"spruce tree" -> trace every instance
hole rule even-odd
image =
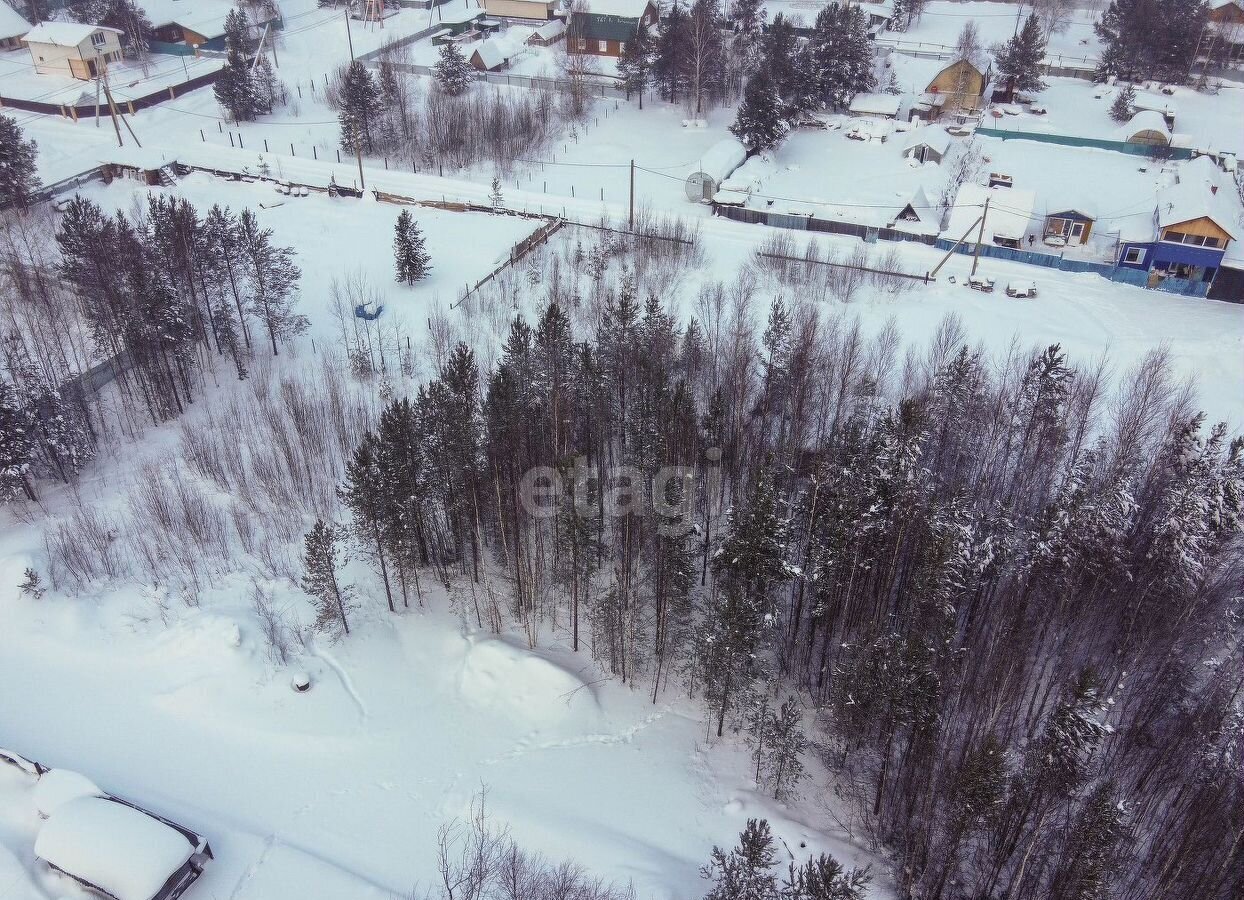
[[[768,736],[768,746],[761,769],[776,799],[785,801],[793,798],[796,786],[807,776],[801,757],[809,744],[802,727],[803,710],[797,699],[791,695],[773,715]]]
[[[730,127],[731,133],[751,149],[762,151],[774,147],[787,134],[789,127],[782,105],[772,82],[763,70],[753,77],[748,83],[734,123]]]
[[[749,819],[735,848],[729,851],[714,846],[709,864],[701,868],[701,876],[715,882],[703,900],[778,900],[781,894],[777,877],[772,871],[777,859],[777,852],[767,819]]]
[[[866,900],[868,886],[873,878],[868,868],[846,870],[832,855],[820,854],[801,866],[790,864],[790,874],[783,887],[782,900]]]
[[[438,61],[435,66],[434,73],[441,90],[450,95],[457,96],[467,91],[475,79],[475,71],[463,54],[455,42],[448,42],[441,45]]]
[[[499,176],[494,176],[491,183],[489,198],[491,204],[494,210],[500,209],[504,204],[504,199]]]
[[[662,18],[659,31],[655,42],[651,76],[656,80],[661,98],[677,103],[687,85],[687,71],[688,17],[686,8],[678,0],[674,0],[670,9]]]
[[[311,531],[305,536],[304,545],[302,588],[315,600],[316,608],[315,630],[333,634],[339,625],[345,634],[349,634],[348,612],[354,609],[352,585],[341,583],[341,571],[348,559],[341,541],[341,531],[336,525],[317,520]]]
[[[0,114],[0,209],[15,207],[22,210],[28,207],[41,186],[36,170],[37,144],[33,139],[26,139],[20,127],[14,118]]]
[[[998,53],[996,59],[999,73],[1006,79],[1008,97],[1012,97],[1016,91],[1039,91],[1045,89],[1041,77],[1041,69],[1046,50],[1046,39],[1036,13],[1029,15],[1022,29],[1009,40]]]
[[[639,109],[643,109],[643,96],[650,78],[653,60],[653,41],[647,24],[641,21],[633,39],[627,43],[617,63],[618,74],[628,98],[633,93],[638,95]]]
[[[29,412],[20,405],[12,384],[0,378],[0,495],[6,499],[15,493],[15,489],[20,488],[27,498],[32,501],[38,500],[29,476],[35,445]]]
[[[1130,120],[1134,113],[1134,107],[1136,96],[1135,88],[1132,84],[1127,83],[1117,90],[1109,111],[1110,118],[1118,123],[1125,123]]]
[[[370,72],[361,61],[355,60],[347,68],[341,84],[341,111],[339,115],[342,148],[352,153],[364,152],[369,153],[374,151],[373,131],[381,110],[381,99],[379,90]]]
[[[225,20],[226,59],[214,85],[214,92],[218,102],[236,122],[252,121],[265,106],[247,58],[248,26],[245,14],[238,9],[231,9]]]
[[[395,224],[394,248],[396,276],[398,281],[411,285],[427,276],[430,270],[429,257],[425,248],[425,238],[408,210],[402,209]]]

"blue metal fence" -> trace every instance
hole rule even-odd
[[[1192,157],[1193,151],[1189,148],[1162,147],[1104,139],[1099,139],[1070,135],[1018,131],[986,127],[977,127],[975,133],[984,136],[1007,140],[1024,140],[1057,145],[1110,150],[1136,156],[1151,157],[1160,156],[1167,159],[1186,160]]]

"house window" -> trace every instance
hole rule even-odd
[[[603,53],[607,52],[608,48],[607,41],[601,39],[598,43],[598,48],[599,52]]]
[[[106,36],[104,32],[96,32],[92,34],[91,38],[93,46],[100,47],[106,43]]]
[[[1123,262],[1130,264],[1141,264],[1144,251],[1142,247],[1129,247],[1125,252]]]

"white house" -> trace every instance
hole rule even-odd
[[[967,240],[974,242],[978,234],[983,234],[983,242],[1020,250],[1033,220],[1036,197],[1034,191],[1015,188],[987,187],[973,183],[964,183],[958,192],[944,236],[952,240],[958,240],[967,234]],[[984,212],[983,231],[978,221]],[[985,207],[988,198],[989,206],[986,214]]]
[[[901,103],[901,96],[882,93],[858,93],[853,97],[848,110],[851,116],[890,119],[896,119]]]
[[[45,22],[30,30],[23,39],[33,58],[35,71],[41,74],[67,76],[83,80],[90,80],[103,72],[108,63],[117,62],[122,58],[121,36],[123,32],[110,27],[64,22]]]

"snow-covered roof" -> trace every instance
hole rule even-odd
[[[896,116],[900,107],[901,96],[883,93],[859,93],[854,96],[849,107],[849,112],[864,115]]]
[[[1142,111],[1155,111],[1171,117],[1175,117],[1177,108],[1173,99],[1164,95],[1158,95],[1146,92],[1137,92],[1132,103],[1133,110]]]
[[[535,29],[534,35],[540,39],[546,41],[552,40],[562,34],[566,29],[566,24],[564,19],[552,19]]]
[[[1237,6],[1244,10],[1244,3],[1239,0],[1210,0],[1208,6],[1211,11],[1215,11],[1228,6]]]
[[[926,146],[933,150],[940,155],[944,155],[948,151],[951,138],[944,128],[933,126],[923,126],[910,131],[904,140],[902,148],[905,151],[914,149],[920,146]]]
[[[89,779],[79,773],[66,769],[52,769],[43,773],[33,791],[32,798],[37,812],[44,817],[48,817],[67,802],[83,797],[95,797],[102,796],[103,792]]]
[[[1158,112],[1150,110],[1145,110],[1136,113],[1128,122],[1116,129],[1115,134],[1117,139],[1125,142],[1140,132],[1150,130],[1158,132],[1163,135],[1169,140],[1170,132],[1162,115]]]
[[[747,154],[744,145],[735,138],[727,138],[715,144],[704,153],[689,174],[693,176],[699,173],[707,175],[719,183],[726,179],[745,161]]]
[[[1208,218],[1229,235],[1232,240],[1239,240],[1240,231],[1238,203],[1231,203],[1230,198],[1234,193],[1227,194],[1221,190],[1214,194],[1204,182],[1197,179],[1187,179],[1162,189],[1157,197],[1158,225],[1162,228],[1202,218]]]
[[[229,12],[237,6],[231,0],[136,0],[137,5],[144,9],[155,28],[173,23],[210,39],[224,35],[224,21]]]
[[[859,2],[855,4],[857,6],[869,16],[878,16],[889,19],[893,18],[895,6],[894,0],[879,0],[879,2]]]
[[[1080,214],[1086,218],[1096,220],[1097,216],[1097,205],[1095,201],[1088,197],[1081,191],[1072,190],[1064,187],[1045,196],[1045,212],[1047,216],[1055,214],[1072,212]]]
[[[35,844],[35,855],[70,875],[100,888],[120,900],[151,900],[172,874],[187,862],[196,850],[184,835],[154,818],[114,800],[95,797],[82,797],[61,805],[38,833]]]
[[[20,14],[6,3],[0,0],[0,39],[6,39],[25,35],[31,28],[30,23]]]
[[[773,163],[762,156],[758,155],[748,159],[736,170],[721,182],[721,190],[728,192],[733,191],[749,193],[760,186],[774,171]]]
[[[652,0],[585,0],[584,5],[585,11],[592,14],[614,16],[623,18],[636,19],[640,18]]]
[[[44,22],[30,30],[23,39],[28,43],[36,43],[67,47],[76,47],[98,31],[108,32],[119,35],[123,33],[121,30],[109,27],[68,22]]]
[[[982,214],[986,199],[989,198],[989,208],[984,225],[984,233],[987,239],[1022,240],[1029,228],[1037,198],[1033,191],[1017,188],[990,188],[974,183],[966,183],[960,187],[946,230],[949,236],[958,240]]]
[[[507,58],[498,40],[494,38],[489,38],[475,46],[472,57],[478,56],[481,63],[489,71],[504,65]]]

